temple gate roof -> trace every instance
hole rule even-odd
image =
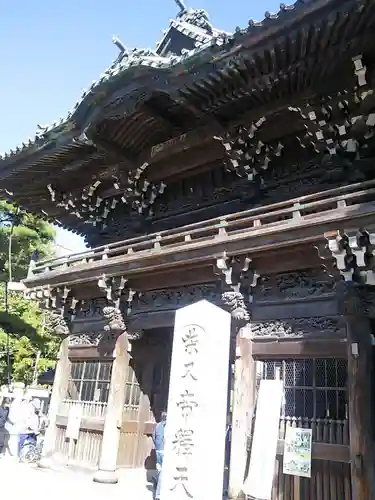
[[[199,157],[194,167],[226,162],[251,181],[268,166],[268,162],[280,156],[291,135],[303,147],[311,147],[315,151],[335,152],[352,148],[356,140],[352,133],[359,124],[351,119],[357,115],[365,120],[364,129],[369,135],[375,123],[370,116],[373,106],[371,83],[375,57],[371,41],[375,18],[375,4],[369,0],[299,0],[291,4],[281,4],[278,13],[266,12],[262,21],[248,20],[245,28],[237,28],[231,34],[212,27],[206,11],[188,8],[178,1],[179,11],[154,49],[127,49],[118,37],[113,39],[120,52],[109,68],[86,90],[66,117],[50,125],[38,125],[36,135],[0,157],[0,195],[28,210],[42,214],[51,221],[85,236],[89,226],[104,225],[106,219],[120,202],[140,216],[152,213],[152,205],[178,174],[193,168],[184,164],[193,156]],[[249,142],[246,162],[237,160],[230,151],[242,151],[234,142],[243,136]],[[325,134],[321,132],[326,125],[333,129]],[[229,136],[235,130],[235,138]]]

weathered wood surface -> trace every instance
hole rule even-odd
[[[291,358],[296,359],[315,358],[345,358],[347,354],[347,344],[345,339],[335,340],[310,339],[290,340],[284,342],[264,341],[261,340],[253,341],[252,348],[252,355],[258,359],[286,359]]]
[[[229,484],[229,498],[235,499],[243,493],[243,485],[245,477],[248,456],[247,451],[248,441],[251,431],[255,404],[256,384],[256,376],[255,363],[251,351],[252,344],[248,336],[247,328],[245,327],[238,331],[236,338],[236,358],[234,366],[234,387],[232,405],[232,421],[231,438],[230,461]]]
[[[113,362],[106,414],[105,417],[99,462],[99,468],[94,478],[94,481],[106,483],[115,483],[118,481],[116,473],[117,465],[117,457],[120,439],[120,430],[122,422],[122,416],[126,387],[126,380],[129,360],[128,347],[128,340],[126,331],[119,335],[116,341],[115,352],[115,357]]]
[[[48,411],[49,424],[46,431],[42,455],[42,459],[49,459],[53,454],[55,450],[59,412],[59,408],[66,397],[68,389],[70,368],[71,364],[68,354],[68,339],[64,339],[61,344],[54,378],[54,382]]]
[[[374,500],[374,466],[375,462],[373,432],[374,413],[373,409],[374,381],[373,352],[371,331],[368,319],[361,314],[361,308],[357,309],[358,298],[354,289],[345,298],[347,326],[347,339],[349,411],[350,453],[351,471],[353,492],[356,500]]]
[[[41,264],[34,269],[34,275],[25,282],[29,288],[45,285],[71,284],[98,279],[104,273],[108,276],[122,275],[133,276],[140,273],[166,269],[181,265],[206,262],[225,252],[229,255],[251,253],[255,255],[268,250],[306,243],[315,244],[321,240],[324,233],[342,228],[345,223],[355,227],[368,227],[374,224],[375,206],[373,202],[361,203],[364,197],[375,196],[375,188],[370,188],[357,192],[354,185],[350,187],[307,197],[307,200],[296,200],[226,217],[196,225],[136,239],[102,248],[71,257]],[[349,188],[355,191],[345,193]]]

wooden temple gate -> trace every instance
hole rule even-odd
[[[133,468],[145,467],[153,470],[155,465],[151,435],[155,424],[162,410],[166,408],[168,392],[170,359],[170,328],[163,332],[150,332],[143,343],[137,342],[129,355],[125,396],[118,453],[118,467]],[[91,353],[96,356],[91,359],[87,357],[87,350],[79,346],[70,346],[69,351],[70,376],[66,396],[61,403],[58,411],[55,450],[60,459],[68,464],[97,468],[99,460],[111,377],[112,361],[107,359],[100,359],[92,348]],[[78,440],[70,440],[66,433],[69,414],[74,407],[79,407],[83,413]]]
[[[183,11],[174,20],[158,48],[164,55],[144,50],[122,51],[108,72],[94,84],[64,121],[38,130],[35,139],[0,157],[1,198],[84,236],[92,249],[77,255],[34,263],[24,284],[31,299],[41,300],[51,315],[55,333],[63,339],[55,377],[43,458],[58,455],[66,462],[97,468],[96,482],[117,482],[116,467],[153,467],[150,435],[157,416],[166,404],[171,342],[167,341],[176,309],[204,299],[231,311],[236,337],[232,440],[229,492],[232,499],[243,493],[247,441],[251,433],[247,414],[253,410],[255,389],[254,360],[262,362],[261,378],[283,377],[286,398],[281,415],[273,500],[350,500],[372,500],[375,470],[374,409],[368,405],[374,394],[371,324],[375,279],[375,185],[374,174],[375,130],[374,95],[375,55],[374,47],[375,3],[371,0],[320,0],[281,4],[280,11],[231,35],[213,29],[203,11]],[[283,441],[287,425],[313,428],[313,475],[310,481],[282,475]],[[66,430],[72,408],[82,409],[78,439],[68,440]],[[249,326],[248,344],[241,355],[240,332]],[[137,340],[134,331],[144,331]],[[175,39],[177,25],[182,30]]]

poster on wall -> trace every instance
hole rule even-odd
[[[83,409],[81,405],[76,405],[71,408],[69,412],[67,425],[66,430],[66,438],[72,440],[78,440],[83,414]]]
[[[310,478],[311,476],[311,462],[312,440],[312,429],[287,427],[286,431],[284,449],[283,472],[284,474]]]

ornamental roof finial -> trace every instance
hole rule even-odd
[[[120,53],[122,53],[126,52],[126,48],[125,46],[117,36],[113,36],[112,38],[112,42],[117,46],[120,51]]]
[[[185,5],[183,1],[184,0],[175,0],[175,2],[179,8],[180,9],[180,13],[182,13],[186,11],[187,10]]]

